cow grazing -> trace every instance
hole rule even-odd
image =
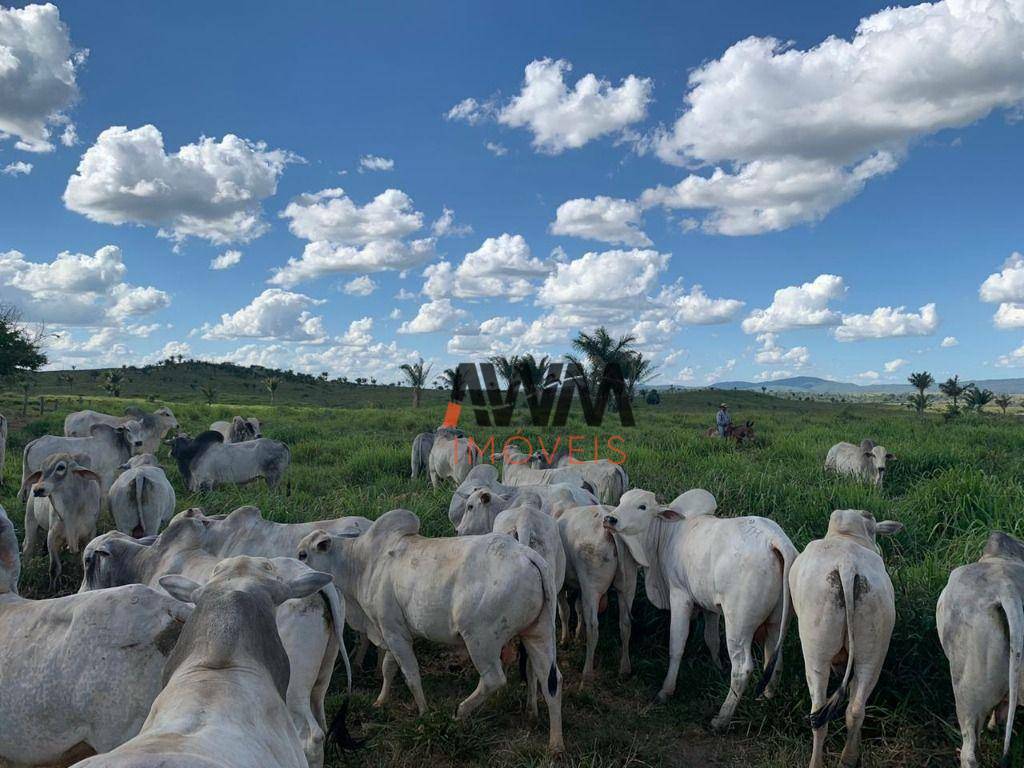
[[[887,470],[887,463],[896,458],[883,447],[876,445],[872,440],[864,439],[859,446],[845,442],[836,443],[828,452],[825,462],[825,468],[838,474],[857,477],[878,487],[882,486]]]
[[[805,664],[805,673],[811,697],[813,740],[810,768],[821,768],[828,721],[843,717],[843,702],[850,696],[845,711],[847,735],[841,761],[843,765],[857,765],[860,751],[860,735],[867,699],[875,686],[882,668],[895,620],[894,591],[876,544],[876,535],[891,535],[902,529],[902,524],[892,521],[877,522],[871,513],[857,510],[836,510],[831,516],[826,537],[810,542],[794,563],[789,578]],[[845,667],[841,685],[829,698],[827,692],[830,671],[834,666]]]
[[[727,727],[755,668],[753,645],[756,633],[765,632],[765,672],[760,688],[770,695],[781,664],[782,646],[791,611],[788,577],[798,551],[775,522],[762,517],[716,518],[717,503],[713,495],[702,489],[689,490],[666,506],[658,504],[653,493],[636,489],[625,493],[619,505],[604,518],[604,524],[622,538],[635,560],[645,569],[645,590],[653,606],[671,611],[669,667],[658,698],[663,701],[673,694],[694,611],[704,611],[708,627],[706,639],[717,663],[718,643],[718,616],[724,617],[727,649],[731,663],[730,691],[712,725],[717,729]]]
[[[0,505],[0,594],[10,593],[17,594],[21,567],[16,531],[13,524],[8,517],[4,508]]]
[[[320,595],[284,603],[277,610],[277,628],[290,661],[291,673],[287,687],[286,702],[312,768],[323,764],[323,744],[326,727],[324,699],[339,649],[344,647],[341,635],[346,613],[334,587],[325,587]],[[159,588],[162,577],[171,574],[182,575],[199,582],[207,581],[218,565],[226,558],[203,551],[200,545],[203,527],[207,524],[203,519],[178,515],[156,541],[148,546],[118,532],[109,532],[97,538],[86,547],[83,559],[85,575],[81,591],[103,589],[124,584],[139,583]]]
[[[584,483],[577,478],[573,482],[548,485],[513,486],[501,484],[498,480],[498,469],[492,464],[481,464],[474,467],[454,492],[449,508],[448,515],[453,525],[457,528],[465,512],[468,499],[473,492],[480,489],[488,489],[502,497],[508,505],[515,505],[522,492],[541,499],[542,506],[556,518],[561,511],[577,506],[586,506],[596,504],[598,500],[591,491],[583,488]]]
[[[517,486],[526,485],[547,485],[555,483],[565,483],[591,488],[602,504],[616,504],[621,496],[629,486],[627,475],[622,467],[607,460],[573,463],[566,466],[549,469],[535,469],[530,465],[534,458],[522,453],[514,443],[510,443],[503,449],[503,460],[502,481],[507,485]]]
[[[0,413],[0,486],[5,485],[5,466],[9,425],[6,417]]]
[[[183,478],[191,492],[209,490],[225,484],[244,484],[263,477],[270,488],[277,487],[290,463],[290,451],[284,443],[264,438],[237,443],[224,443],[222,434],[213,430],[201,433],[193,440],[185,436],[178,436],[171,442],[171,456],[176,459]]]
[[[555,599],[552,568],[544,558],[507,535],[491,533],[483,536],[432,539],[418,535],[420,520],[408,510],[393,510],[384,514],[359,538],[345,538],[318,531],[303,539],[297,556],[315,569],[331,573],[350,605],[358,605],[372,641],[385,650],[382,687],[376,706],[386,704],[394,676],[400,667],[421,714],[427,709],[412,641],[417,637],[447,645],[464,645],[481,677],[475,691],[458,706],[457,719],[467,718],[506,682],[501,656],[502,648],[518,636],[528,654],[531,686],[541,685],[549,714],[549,748],[556,753],[563,750],[561,719],[561,678],[555,660]],[[481,574],[487,574],[487,589],[479,589]]]
[[[135,768],[158,765],[185,768],[250,768],[263,765],[278,768],[307,768],[302,743],[285,702],[289,679],[289,658],[277,630],[275,612],[285,601],[306,599],[330,585],[330,577],[281,558],[273,560],[240,556],[219,563],[204,586],[181,575],[165,575],[159,583],[173,598],[196,605],[163,672],[163,685],[138,736],[109,753],[81,762],[81,768]]]
[[[102,494],[99,476],[86,466],[85,458],[65,453],[57,453],[48,457],[41,468],[26,479],[32,490],[26,505],[24,549],[25,556],[33,554],[38,546],[39,531],[45,531],[49,558],[51,583],[55,583],[62,571],[59,553],[65,545],[74,555],[95,536],[102,503]]]
[[[26,501],[30,484],[28,478],[41,469],[48,456],[58,453],[64,453],[87,457],[89,468],[99,477],[105,504],[106,494],[121,467],[135,452],[129,425],[114,427],[103,424],[97,424],[92,427],[90,437],[64,437],[45,435],[30,442],[24,447],[21,486],[19,492],[19,500]]]
[[[432,486],[436,488],[440,480],[451,478],[458,484],[462,483],[471,469],[483,460],[478,448],[468,438],[442,430],[437,430],[428,457],[427,469]]]
[[[565,590],[559,595],[559,611],[561,615],[563,643],[569,641],[569,615],[568,592],[576,592],[577,636],[581,627],[585,627],[586,651],[581,686],[595,676],[594,657],[598,641],[598,619],[599,609],[608,590],[614,588],[618,596],[618,616],[621,646],[620,652],[619,675],[628,675],[631,671],[629,648],[631,633],[631,612],[637,584],[637,570],[635,562],[622,542],[603,526],[603,518],[612,509],[604,504],[570,509],[562,513],[558,520],[559,532],[566,558]]]
[[[192,609],[172,598],[140,584],[40,601],[19,598],[16,591],[19,565],[16,541],[6,535],[5,517],[0,513],[0,725],[0,765],[64,765],[96,752],[108,752],[137,734],[161,688],[161,669]]]
[[[210,430],[222,434],[224,443],[237,443],[262,438],[261,422],[253,417],[234,416],[231,422],[223,421],[217,421],[210,425]]]
[[[152,454],[143,454],[132,459],[122,467],[123,471],[113,483],[109,492],[109,505],[117,530],[130,534],[136,538],[156,535],[161,525],[170,520],[174,513],[176,501],[175,492],[165,473]]]
[[[128,409],[125,416],[119,417],[88,410],[71,413],[66,417],[64,425],[64,436],[69,437],[88,437],[92,434],[91,429],[96,424],[105,424],[112,427],[124,426],[134,422],[133,431],[136,453],[155,453],[168,432],[178,428],[178,422],[169,408],[161,407],[149,415],[135,408]]]
[[[994,531],[989,537],[979,561],[954,569],[938,601],[936,615],[939,638],[950,665],[956,708],[962,739],[960,762],[961,768],[977,768],[979,739],[986,720],[995,709],[1006,714],[1002,765],[1009,766],[1009,755],[1015,712],[1021,692],[1022,657],[1024,653],[1024,542],[1004,533]]]
[[[417,434],[412,443],[410,463],[411,474],[410,476],[413,480],[420,475],[429,473],[429,460],[430,454],[434,441],[434,432],[424,432]]]

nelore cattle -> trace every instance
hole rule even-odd
[[[195,439],[180,435],[171,441],[171,452],[190,491],[209,491],[223,485],[248,483],[262,477],[272,489],[279,484],[290,463],[290,452],[287,446],[280,442],[264,438],[237,443],[225,443],[222,433],[210,430],[199,434]]]
[[[33,554],[38,546],[40,531],[45,532],[50,566],[50,583],[55,583],[62,571],[59,553],[65,545],[74,555],[95,536],[102,503],[100,477],[89,468],[86,458],[62,452],[48,456],[41,469],[29,476],[26,482],[30,485],[31,494],[26,504],[24,550],[26,556]]]
[[[47,458],[52,454],[65,453],[86,458],[89,469],[99,477],[104,499],[120,468],[135,453],[142,452],[134,450],[130,424],[114,427],[104,424],[92,425],[89,437],[64,437],[45,435],[30,442],[24,447],[21,484],[19,495],[21,501],[26,501],[30,484],[28,478],[41,469]]]
[[[572,463],[566,466],[548,469],[536,469],[531,466],[533,459],[532,455],[523,454],[515,443],[508,443],[503,450],[502,458],[503,462],[502,481],[507,485],[517,486],[526,485],[548,485],[556,483],[566,483],[592,489],[600,502],[604,504],[616,504],[629,485],[628,477],[622,467],[607,460],[588,462]]]
[[[247,417],[235,416],[230,422],[224,421],[216,421],[210,425],[210,430],[221,433],[225,443],[237,443],[262,438],[262,426],[260,420],[254,417]]]
[[[427,709],[412,639],[417,638],[466,648],[480,675],[476,690],[458,706],[457,719],[466,719],[506,682],[501,649],[518,637],[529,657],[530,686],[541,686],[549,713],[549,747],[554,753],[563,751],[561,719],[561,677],[555,661],[555,598],[552,566],[533,550],[504,534],[451,538],[426,538],[419,535],[420,520],[413,512],[398,509],[385,513],[359,538],[346,538],[316,531],[301,541],[297,556],[311,567],[332,574],[349,604],[358,605],[372,642],[385,650],[382,688],[376,703],[381,706],[388,700],[394,676],[400,668],[421,714]],[[481,574],[486,574],[488,589],[479,589]]]
[[[571,482],[542,485],[515,486],[502,484],[498,479],[498,469],[492,464],[481,464],[474,467],[456,489],[450,502],[448,515],[454,527],[458,528],[466,508],[469,497],[475,490],[488,489],[501,497],[501,501],[495,500],[495,504],[502,509],[516,504],[522,492],[541,499],[542,507],[556,517],[560,511],[577,506],[585,506],[598,503],[597,499],[591,491],[583,488],[587,484],[574,477]]]
[[[688,490],[667,505],[659,505],[653,493],[635,488],[625,494],[619,504],[603,518],[607,528],[623,539],[633,558],[644,568],[647,598],[658,608],[670,610],[669,665],[659,696],[662,701],[673,695],[691,621],[697,611],[703,611],[707,624],[706,638],[716,662],[718,655],[718,618],[724,617],[727,649],[731,664],[730,690],[711,726],[720,729],[728,725],[755,669],[753,646],[756,634],[765,633],[765,672],[760,689],[769,696],[781,664],[782,645],[791,612],[788,578],[798,552],[777,523],[762,517],[720,518],[714,515],[718,505],[713,495],[703,489]]]
[[[864,439],[859,446],[846,442],[837,443],[829,450],[825,462],[825,468],[841,475],[852,476],[881,487],[886,475],[888,463],[896,458],[883,447],[876,444],[872,440]]]
[[[0,510],[0,727],[0,765],[65,765],[96,752],[107,752],[137,735],[161,687],[161,672],[191,611],[191,607],[141,584],[45,600],[19,598],[16,587],[20,565],[16,540],[9,534],[9,522]]]
[[[289,683],[289,660],[277,628],[275,612],[285,601],[306,599],[330,585],[330,577],[290,561],[243,557],[227,559],[217,566],[203,585],[181,575],[162,576],[159,585],[177,600],[196,604],[164,669],[163,685],[138,736],[111,752],[80,762],[81,768],[134,768],[164,766],[179,768],[243,768],[307,768],[301,740],[284,700]]]
[[[807,682],[811,697],[811,724],[813,731],[813,747],[810,768],[821,768],[824,763],[824,745],[829,721],[845,716],[847,735],[841,758],[842,765],[855,766],[859,760],[861,731],[868,699],[880,675],[895,621],[894,590],[875,542],[878,535],[891,535],[902,529],[902,524],[894,521],[877,522],[871,513],[858,510],[837,510],[832,513],[825,538],[810,542],[797,558],[790,573],[790,585],[797,616]],[[844,669],[841,684],[830,697],[827,691],[830,673],[834,665]]]
[[[114,427],[132,424],[133,448],[136,453],[155,453],[161,441],[169,431],[178,429],[178,423],[170,408],[161,407],[149,415],[136,408],[127,409],[125,416],[118,417],[90,410],[86,410],[72,413],[66,417],[64,425],[64,435],[68,437],[90,437],[92,427],[97,424],[103,424]]]
[[[109,492],[109,506],[117,530],[130,534],[137,538],[156,535],[161,525],[170,520],[175,511],[176,497],[173,487],[152,453],[134,457],[120,468],[124,470],[113,483]]]

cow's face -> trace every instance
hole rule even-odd
[[[623,494],[617,507],[603,517],[603,527],[608,531],[622,537],[636,560],[643,566],[649,566],[648,558],[645,549],[645,542],[647,531],[653,519],[659,518],[669,522],[677,522],[682,519],[682,515],[673,509],[659,504],[654,493],[640,489],[633,489]]]
[[[872,446],[864,451],[863,456],[867,465],[871,468],[872,476],[872,481],[878,486],[882,485],[887,472],[888,462],[893,461],[896,457],[892,454],[887,452],[885,448],[881,446]]]
[[[492,511],[495,500],[495,496],[491,490],[485,488],[474,490],[467,499],[464,513],[457,528],[458,535],[477,535],[489,533],[492,528],[494,515]]]
[[[173,429],[178,429],[179,425],[175,417],[170,409],[166,407],[162,407],[154,411],[154,415],[160,418],[163,422],[165,431]]]
[[[331,535],[323,531],[314,531],[302,539],[299,543],[296,558],[314,570],[329,573],[333,572],[331,560],[334,543]]]
[[[124,440],[130,449],[132,455],[138,455],[142,453],[147,430],[144,424],[141,420],[134,420],[125,423],[119,429],[123,430]]]

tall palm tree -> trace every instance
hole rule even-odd
[[[545,385],[544,379],[550,363],[549,356],[543,356],[538,360],[531,352],[515,358],[516,370],[516,375],[519,381],[523,383],[524,388],[532,388],[534,393],[539,392]]]
[[[591,385],[596,387],[607,366],[612,363],[617,363],[625,375],[631,346],[636,340],[635,336],[628,334],[615,339],[610,335],[605,327],[601,326],[591,334],[581,331],[573,341],[572,346],[577,354],[565,355],[569,362],[576,365],[583,371]]]
[[[958,410],[959,399],[968,389],[971,385],[964,385],[960,383],[959,376],[955,375],[939,385],[940,391],[952,400],[952,405],[954,410]]]
[[[626,385],[627,396],[632,401],[636,387],[649,381],[657,375],[657,368],[650,359],[645,358],[641,352],[634,352],[627,355],[625,368],[623,372]]]
[[[995,397],[993,402],[1000,408],[1003,415],[1005,416],[1007,410],[1013,403],[1012,397],[1007,394],[1003,394]]]
[[[464,378],[461,371],[461,367],[447,368],[437,377],[436,381],[440,388],[449,390],[451,394],[451,401],[456,402],[461,401],[464,394],[465,386]]]
[[[200,387],[200,390],[206,400],[208,405],[212,405],[216,399],[217,392],[214,383],[210,382]]]
[[[103,388],[115,398],[120,397],[122,387],[125,382],[125,376],[123,372],[115,370],[111,370],[106,375],[104,379]]]
[[[272,406],[275,402],[276,396],[276,392],[281,382],[280,377],[274,376],[268,376],[263,381],[264,387],[266,388],[270,395]]]
[[[507,386],[510,386],[517,377],[517,368],[518,358],[515,356],[510,357],[502,355],[496,355],[489,358],[489,361],[494,367],[499,376],[505,381]]]
[[[972,409],[979,413],[983,410],[984,406],[991,402],[995,399],[995,395],[990,389],[980,389],[973,385],[967,387],[964,396],[966,406],[970,409]]]
[[[926,371],[921,372],[913,372],[908,378],[909,383],[918,390],[921,395],[925,394],[926,390],[933,386],[935,381],[932,375]]]
[[[427,383],[430,371],[432,366],[426,365],[421,357],[417,363],[400,365],[400,369],[406,380],[413,390],[413,408],[419,407],[421,398],[421,393],[423,388]]]

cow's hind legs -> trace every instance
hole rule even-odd
[[[501,661],[501,646],[496,647],[492,641],[476,641],[471,637],[463,636],[469,655],[480,675],[477,687],[470,696],[460,703],[455,719],[461,720],[466,719],[486,701],[492,693],[505,685],[506,678]]]
[[[726,728],[730,722],[755,668],[754,658],[752,653],[753,633],[750,628],[742,625],[731,628],[728,613],[726,619],[726,642],[731,664],[730,689],[718,715],[712,721],[711,726],[717,730]]]
[[[382,686],[379,694],[373,706],[378,708],[384,706],[388,700],[390,696],[391,689],[395,675],[398,671],[399,667],[398,663],[390,651],[383,651],[382,658]]]
[[[531,674],[531,686],[534,696],[539,687],[546,701],[549,719],[549,748],[552,753],[564,752],[561,715],[562,678],[556,664],[553,628],[549,628],[544,621],[539,621],[522,636],[523,643],[529,655]]]

